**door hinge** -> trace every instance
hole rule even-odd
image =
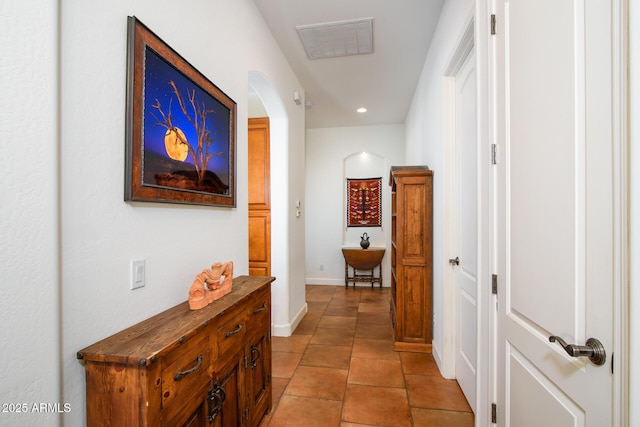
[[[492,277],[492,293],[493,295],[497,295],[498,291],[498,276],[495,274],[493,274]]]
[[[497,405],[496,403],[492,403],[491,408],[491,422],[494,424],[498,423],[497,422]]]
[[[496,33],[496,15],[492,13],[491,18],[490,24],[491,30],[491,35],[495,35]]]
[[[491,147],[491,161],[492,165],[496,165],[497,163],[497,144],[492,144]]]

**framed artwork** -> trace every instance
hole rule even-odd
[[[381,227],[381,186],[382,178],[354,179],[347,178],[347,227]]]
[[[143,24],[136,17],[128,17],[128,30],[125,181],[125,200],[235,207],[235,165],[236,103]]]

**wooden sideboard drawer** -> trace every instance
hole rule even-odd
[[[233,355],[242,345],[247,329],[247,322],[246,311],[243,310],[219,327],[216,332],[216,339],[218,347],[217,364],[218,366],[226,363],[226,358]]]
[[[252,324],[264,326],[266,324],[270,324],[271,312],[270,308],[271,303],[270,298],[270,293],[264,292],[256,296],[255,300],[249,307],[249,312],[248,314],[250,321]]]
[[[161,359],[162,399],[162,407],[165,408],[169,405],[177,398],[184,393],[188,393],[208,382],[211,378],[211,373],[209,369],[210,363],[210,355],[209,336],[203,333],[201,333],[196,336],[188,340],[173,350],[166,356]]]

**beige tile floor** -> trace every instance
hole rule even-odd
[[[273,409],[261,422],[261,427],[308,427],[407,426],[452,427],[473,426],[474,416],[456,381],[442,378],[431,355],[427,354],[394,351],[389,313],[389,288],[380,288],[307,285],[308,312],[291,337],[274,337],[272,341],[273,385]]]

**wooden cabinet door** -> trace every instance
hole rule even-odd
[[[265,413],[270,408],[272,399],[270,383],[271,379],[271,347],[268,334],[266,333],[250,340],[249,347],[249,367],[247,371],[247,377],[248,381],[247,388],[249,401],[248,403],[251,420],[250,425],[257,426]]]
[[[243,395],[243,376],[242,365],[244,358],[244,349],[234,357],[230,358],[230,362],[221,368],[215,375],[214,386],[214,390],[221,398],[221,409],[215,413],[215,416],[210,426],[219,427],[237,427],[245,425],[245,407]],[[212,404],[214,405],[219,402],[213,398]]]
[[[271,276],[270,264],[271,260],[271,223],[270,200],[270,157],[269,122],[268,118],[249,119],[248,136],[248,173],[249,177],[248,194],[249,211],[248,215],[249,229],[249,275]]]
[[[271,276],[270,265],[271,253],[270,249],[271,233],[270,212],[262,210],[257,211],[253,210],[249,210],[249,216],[248,220],[249,228],[249,274],[253,276]]]
[[[426,213],[429,206],[430,193],[426,176],[411,176],[403,179],[402,188],[398,195],[398,218],[400,230],[398,237],[398,247],[402,249],[400,261],[403,265],[397,280],[397,292],[398,314],[403,318],[398,320],[399,326],[396,330],[396,340],[419,344],[431,344],[431,288],[427,286],[431,265],[430,261],[431,241],[427,232],[429,217]]]
[[[211,408],[208,397],[212,389],[211,384],[211,380],[202,387],[197,392],[192,385],[195,392],[190,394],[187,398],[182,397],[181,408],[173,411],[170,419],[161,419],[160,425],[163,427],[173,427],[177,426],[184,427],[203,427],[208,426],[208,412]],[[163,415],[170,412],[163,411]],[[151,424],[145,424],[150,426]]]
[[[191,415],[183,425],[182,423],[182,427],[205,427],[208,425],[207,410],[207,402],[205,399],[201,404]]]

